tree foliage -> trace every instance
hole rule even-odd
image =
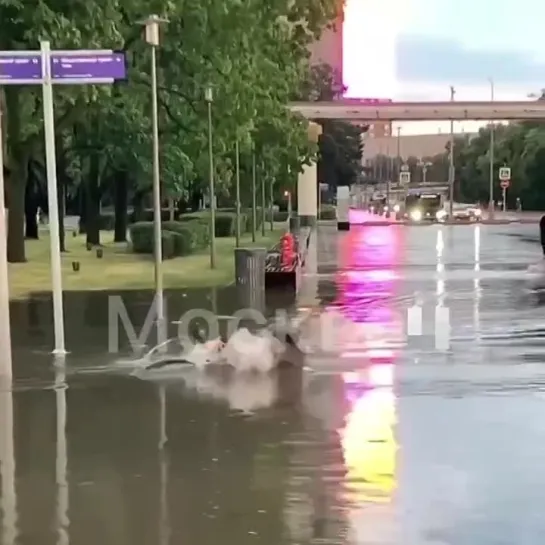
[[[318,162],[318,177],[320,183],[326,183],[334,188],[340,185],[349,185],[357,181],[362,172],[363,143],[362,136],[369,127],[338,120],[324,119],[320,121],[322,128],[322,134],[319,139]],[[314,101],[332,101],[342,98],[345,88],[342,83],[341,75],[330,66],[326,64],[321,64],[312,67],[307,80],[303,85],[303,99]]]
[[[305,0],[297,2],[282,0],[172,0],[166,3],[119,0],[99,0],[90,4],[79,0],[0,0],[0,50],[39,49],[38,39],[49,39],[52,49],[123,49],[128,59],[128,81],[108,86],[55,87],[56,141],[59,200],[76,195],[90,242],[99,244],[98,215],[100,202],[105,199],[116,204],[116,238],[124,239],[128,204],[139,210],[151,187],[150,48],[143,41],[139,21],[154,11],[167,18],[158,50],[158,94],[163,196],[190,201],[204,197],[208,179],[208,113],[204,95],[206,87],[212,89],[214,172],[219,194],[230,194],[234,180],[235,142],[240,144],[243,187],[249,188],[251,176],[251,153],[256,153],[268,179],[286,178],[286,172],[296,173],[317,151],[308,143],[306,123],[288,111],[287,102],[299,94],[308,74],[308,47],[334,18],[338,7],[336,0]],[[44,187],[43,119],[41,113],[41,90],[37,87],[7,87],[0,96],[6,116],[9,221],[8,256],[11,262],[24,262],[25,212],[27,216],[27,233],[38,203],[28,204],[27,182]],[[31,195],[44,193],[32,190]]]

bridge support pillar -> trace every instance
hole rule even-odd
[[[314,162],[309,165],[305,165],[302,172],[298,174],[297,193],[297,199],[299,222],[301,227],[315,227],[317,220],[317,213],[318,201],[317,192],[318,188],[317,175],[317,164]]]
[[[318,193],[319,189],[318,185],[317,166],[317,162],[313,162],[309,165],[305,165],[302,172],[298,175],[297,192],[298,215],[300,219],[300,227],[313,227],[317,224],[318,210]],[[317,142],[322,132],[322,126],[316,123],[309,122],[308,131],[309,140],[313,142]]]

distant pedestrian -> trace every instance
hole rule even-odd
[[[517,197],[516,200],[516,208],[517,212],[521,212],[522,210],[522,206],[520,197]]]

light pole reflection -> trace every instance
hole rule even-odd
[[[2,524],[2,533],[0,536],[0,543],[7,545],[15,545],[18,537],[17,532],[17,500],[15,480],[15,468],[16,470],[14,447],[13,395],[8,380],[4,381],[0,379],[0,479],[1,483],[0,494],[0,505]]]
[[[400,231],[394,226],[367,226],[351,233],[349,244],[344,247],[341,264],[343,269],[338,278],[338,306],[350,326],[349,341],[342,356],[354,355],[355,369],[343,375],[345,397],[349,406],[343,429],[339,430],[347,473],[347,486],[350,498],[354,504],[389,503],[395,484],[396,441],[394,436],[395,414],[394,373],[398,350],[403,341],[403,328],[402,321],[392,304],[396,290],[397,267],[401,249]],[[368,527],[370,521],[359,520],[362,513],[358,509],[355,531],[363,524]],[[357,335],[358,330],[365,332],[361,336]]]
[[[371,363],[383,360],[388,361],[395,357],[395,350],[403,341],[403,326],[400,314],[392,305],[396,290],[397,263],[401,248],[400,232],[397,226],[366,226],[351,232],[344,245],[340,257],[340,271],[337,277],[337,296],[336,306],[344,318],[341,330],[341,354],[344,358],[366,356]]]
[[[65,368],[61,361],[56,363],[55,384],[56,406],[56,474],[57,496],[56,512],[57,516],[57,545],[68,545],[70,540],[69,535],[69,514],[68,461],[66,429],[67,416],[66,383]]]
[[[166,388],[162,385],[159,389],[159,439],[158,443],[160,478],[160,509],[159,532],[159,545],[168,545],[170,537],[170,527],[168,501],[168,460],[165,447],[168,439],[167,434],[166,422],[167,418]]]

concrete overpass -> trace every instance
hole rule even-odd
[[[308,119],[332,119],[367,122],[380,121],[413,121],[446,120],[461,121],[472,120],[481,121],[538,120],[545,120],[545,101],[528,101],[506,102],[475,101],[469,102],[454,101],[442,102],[376,102],[370,101],[341,100],[332,102],[292,102],[289,109],[302,115]]]
[[[354,100],[350,99],[330,102],[294,102],[289,105],[291,111],[299,113],[309,120],[309,139],[317,141],[322,128],[311,120],[335,119],[366,123],[380,121],[414,121],[445,120],[458,121],[475,120],[480,121],[545,120],[545,101],[520,101],[516,102],[494,101],[479,101],[463,102],[459,101],[437,102],[391,102],[376,100]],[[298,178],[297,190],[298,202],[298,211],[302,225],[314,225],[317,217],[317,171],[315,163],[304,167]]]

